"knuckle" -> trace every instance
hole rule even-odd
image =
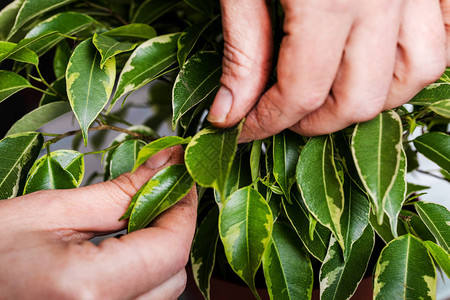
[[[368,101],[369,105],[359,105],[352,108],[343,110],[345,117],[353,123],[357,123],[364,122],[368,121],[376,117],[383,109],[385,97],[379,98],[372,101]],[[383,101],[378,100],[381,98]]]
[[[295,101],[296,100],[291,101],[291,103],[295,103],[296,107],[295,108],[296,112],[311,112],[316,110],[320,108],[324,103],[327,97],[323,95],[323,92],[314,92],[302,99]]]
[[[422,87],[432,83],[439,79],[444,72],[446,67],[446,63],[445,59],[428,63],[416,68],[416,71],[412,72],[412,74],[415,74],[412,79],[414,83]]]
[[[185,269],[184,269],[179,273],[178,278],[178,283],[174,293],[175,299],[178,299],[181,295],[185,289],[187,284],[187,273]]]

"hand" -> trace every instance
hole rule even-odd
[[[219,128],[232,126],[246,116],[244,127],[240,140],[245,141],[260,139],[273,135],[287,128],[304,135],[321,135],[342,129],[353,123],[370,120],[383,110],[400,106],[408,101],[425,86],[439,78],[446,66],[446,42],[445,29],[439,0],[324,0],[320,1],[298,0],[280,0],[285,12],[284,33],[277,64],[277,83],[263,94],[271,68],[272,48],[272,30],[265,1],[257,0],[240,1],[236,0],[221,0],[225,44],[221,87],[212,106],[208,119]],[[449,0],[442,1],[443,10],[449,15]]]
[[[0,225],[0,299],[175,299],[183,292],[186,282],[186,273],[184,268],[188,260],[191,243],[195,229],[197,200],[194,188],[183,200],[163,214],[149,227],[118,238],[108,238],[97,246],[88,241],[91,237],[121,230],[126,226],[126,221],[118,222],[119,217],[124,213],[132,197],[145,182],[161,169],[169,165],[182,162],[182,148],[173,148],[160,153],[150,159],[133,174],[125,174],[114,180],[86,187],[70,190],[55,190],[41,191],[12,199],[0,201],[0,214],[2,221]]]

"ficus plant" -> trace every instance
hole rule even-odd
[[[321,299],[347,299],[352,296],[365,273],[373,274],[373,298],[378,299],[435,299],[437,273],[450,275],[450,211],[438,204],[419,200],[426,186],[407,183],[405,175],[418,169],[417,152],[440,166],[442,181],[450,181],[450,136],[447,131],[450,118],[450,70],[435,83],[425,88],[406,105],[382,113],[370,121],[353,125],[341,131],[318,137],[305,137],[287,130],[268,138],[238,145],[238,139],[243,123],[229,129],[216,129],[204,118],[220,85],[223,42],[218,0],[117,0],[113,1],[35,0],[15,0],[0,12],[0,103],[21,90],[33,89],[42,93],[41,99],[36,99],[37,108],[16,122],[0,142],[0,199],[7,199],[40,190],[77,188],[84,180],[84,158],[87,154],[81,144],[97,147],[94,138],[103,132],[121,132],[116,138],[93,152],[101,153],[105,180],[133,171],[147,159],[161,150],[178,145],[185,147],[185,163],[168,167],[158,173],[137,192],[122,219],[128,219],[128,233],[146,227],[160,214],[185,196],[195,183],[198,187],[199,207],[197,230],[192,246],[190,263],[194,278],[203,296],[210,299],[210,275],[241,279],[259,299],[257,287],[265,286],[271,299],[311,299],[314,280],[320,282]],[[148,103],[140,108],[156,113],[142,124],[134,124],[122,116],[132,105],[127,103],[127,96],[150,83]],[[67,112],[72,114],[81,129],[60,134],[39,132],[41,127]],[[272,19],[276,50],[282,37],[283,12],[278,2],[273,0]],[[73,149],[55,150],[59,141],[74,135]],[[158,131],[163,123],[170,123],[175,135],[159,137]],[[53,62],[49,72],[41,72],[43,58]],[[373,252],[376,238],[384,245],[382,251]],[[370,259],[377,261],[373,271],[367,270]],[[269,86],[277,80],[275,67]],[[263,282],[254,279],[257,273],[263,274]]]

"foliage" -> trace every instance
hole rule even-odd
[[[418,168],[416,156],[419,152],[442,168],[443,180],[450,181],[450,136],[447,131],[450,114],[450,70],[435,83],[425,88],[406,105],[383,113],[370,121],[355,125],[329,135],[310,138],[285,131],[264,140],[237,145],[242,123],[231,129],[213,129],[204,117],[220,84],[222,44],[219,7],[214,0],[95,0],[89,1],[15,0],[0,13],[0,102],[25,89],[35,89],[43,94],[38,107],[18,121],[0,142],[0,198],[5,199],[43,189],[79,187],[83,179],[85,154],[71,149],[52,151],[53,144],[73,134],[82,138],[85,144],[96,144],[94,131],[116,131],[123,132],[109,146],[96,152],[104,154],[105,180],[135,169],[157,152],[175,145],[186,145],[185,164],[171,166],[159,172],[136,194],[122,219],[129,219],[129,232],[145,227],[158,215],[178,201],[197,183],[200,204],[197,233],[192,247],[191,262],[195,280],[205,298],[210,298],[210,277],[223,263],[220,259],[225,258],[233,270],[259,299],[255,274],[262,268],[271,299],[306,299],[311,297],[314,273],[319,276],[321,299],[346,299],[354,293],[365,272],[372,255],[377,262],[374,272],[374,298],[434,299],[437,265],[449,275],[450,212],[438,204],[419,201],[417,193],[427,187],[407,184],[405,174]],[[143,124],[130,124],[122,118],[127,109],[126,96],[151,82],[149,105],[158,114]],[[65,113],[73,114],[81,130],[60,134],[39,133],[40,127]],[[164,121],[173,128],[177,136],[161,138],[155,133]],[[43,76],[40,69],[44,57],[52,59],[54,76]],[[377,235],[387,244],[381,253],[372,252]],[[274,33],[281,32],[282,9],[274,17]]]

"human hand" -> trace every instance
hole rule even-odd
[[[272,32],[267,5],[262,0],[221,0],[225,44],[221,87],[212,106],[208,118],[214,126],[230,127],[246,116],[246,120],[240,140],[245,141],[260,139],[273,135],[287,128],[304,135],[321,135],[342,129],[353,123],[370,120],[383,110],[400,106],[408,101],[425,86],[439,78],[446,66],[446,37],[440,2],[436,0],[338,0],[313,1],[301,0],[281,0],[285,13],[284,29],[285,33],[278,56],[277,73],[277,83],[261,96],[267,83],[271,67],[272,49]],[[450,22],[449,0],[441,1],[443,11],[448,16],[446,21]]]
[[[92,237],[120,230],[126,226],[126,222],[118,220],[128,207],[132,197],[144,183],[160,170],[169,165],[183,162],[182,148],[173,148],[155,155],[133,174],[124,174],[114,180],[72,190],[53,190],[41,191],[12,199],[0,201],[0,214],[2,221],[0,225],[0,299],[175,299],[183,292],[186,282],[186,273],[184,268],[188,260],[191,242],[194,234],[197,202],[195,190],[191,190],[187,196],[153,222],[152,227],[133,232],[120,238],[108,238],[97,246],[88,241]]]

